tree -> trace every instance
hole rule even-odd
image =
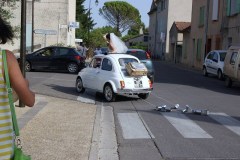
[[[132,25],[128,31],[128,35],[136,36],[140,34],[140,30],[142,29],[143,31],[145,28],[145,27],[144,23],[139,23],[141,24],[137,24],[133,26]]]
[[[15,8],[16,7],[16,3],[15,1],[17,0],[4,0],[0,1],[0,14],[3,19],[10,23],[10,20],[14,18],[15,18],[12,12]],[[20,33],[20,26],[11,26],[13,27],[13,31],[16,38],[18,38]]]
[[[91,47],[95,48],[96,47],[100,46],[103,47],[107,47],[106,40],[102,37],[107,33],[115,33],[116,35],[116,29],[115,29],[110,26],[104,26],[106,27],[98,28],[97,28],[91,31],[93,32],[90,33],[91,37],[90,35],[91,39]]]
[[[88,36],[88,31],[91,31],[96,23],[95,24],[91,16],[90,11],[91,10],[85,9],[83,3],[86,1],[84,0],[76,0],[76,21],[78,21],[80,25],[80,28],[78,29],[76,29],[76,37],[79,38],[83,39],[84,42],[87,42],[87,44],[90,44],[90,40]]]
[[[134,7],[128,3],[123,1],[113,1],[109,2],[105,2],[103,7],[99,9],[99,12],[102,17],[107,20],[112,27],[117,29],[117,32],[122,33],[127,30],[132,26],[136,25],[141,24],[141,17],[139,11]]]

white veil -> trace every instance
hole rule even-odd
[[[116,53],[126,53],[128,49],[124,42],[118,37],[113,33],[110,33],[110,40],[112,43]]]

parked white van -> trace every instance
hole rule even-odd
[[[225,58],[224,64],[224,68],[223,70],[225,78],[225,83],[227,87],[231,87],[234,81],[235,82],[240,82],[240,46],[231,46],[228,50],[227,54]]]

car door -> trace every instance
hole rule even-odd
[[[38,51],[31,57],[30,61],[32,65],[33,69],[48,69],[50,68],[51,60],[53,53],[54,53],[53,48],[49,47]]]
[[[56,70],[64,70],[68,67],[66,67],[69,61],[68,62],[68,57],[67,59],[70,50],[67,48],[56,48],[55,47],[54,52],[51,62],[51,69]]]
[[[102,59],[98,57],[94,58],[93,58],[87,69],[88,74],[87,72],[86,75],[84,77],[85,86],[88,88],[96,90],[98,85],[99,85],[98,81],[98,77],[100,69]]]
[[[212,69],[212,73],[216,75],[217,75],[218,67],[219,58],[219,54],[217,52],[213,52],[212,63],[210,65]]]
[[[207,71],[207,72],[212,73],[212,71],[213,71],[211,67],[212,67],[212,60],[214,52],[210,52],[207,56],[205,60],[205,64]]]
[[[103,91],[103,87],[106,82],[106,81],[114,79],[113,69],[114,71],[113,65],[110,59],[106,58],[105,57],[102,61],[101,69],[96,73],[97,78],[96,79],[96,83],[98,83],[97,88],[98,91]]]
[[[239,63],[236,63],[239,56],[238,57],[238,52],[236,51],[232,51],[230,58],[230,65],[229,63],[230,67],[228,69],[228,75],[233,78],[237,78],[238,64]]]
[[[237,80],[240,81],[240,51],[238,51],[238,55],[237,64]]]

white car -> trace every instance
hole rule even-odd
[[[204,61],[203,68],[203,74],[204,76],[208,76],[209,73],[215,75],[217,75],[218,79],[223,79],[223,73],[224,61],[227,51],[225,50],[214,50],[210,52],[209,52],[206,57]]]
[[[140,98],[145,99],[148,97],[152,90],[152,84],[150,80],[149,80],[147,76],[136,76],[134,77],[129,75],[126,70],[125,65],[130,62],[136,62],[140,63],[139,59],[134,56],[123,54],[110,54],[108,55],[98,55],[94,56],[89,65],[85,68],[81,70],[78,74],[76,81],[76,86],[77,92],[82,93],[87,89],[91,89],[103,93],[106,100],[110,102],[111,101],[115,101],[117,95],[138,95]]]

